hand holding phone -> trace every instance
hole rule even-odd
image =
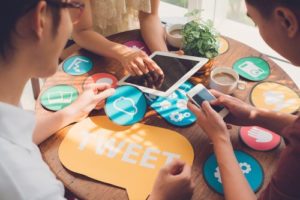
[[[201,108],[202,103],[205,101],[211,101],[216,99],[214,95],[206,88],[201,84],[198,84],[187,93],[188,98],[197,106],[200,108]],[[220,116],[224,118],[229,112],[225,107],[221,106],[212,106],[212,107],[216,112],[220,114]]]

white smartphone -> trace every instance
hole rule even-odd
[[[202,102],[205,101],[211,101],[217,98],[204,86],[202,84],[198,84],[190,90],[187,94],[188,98],[196,105],[200,108],[201,108]],[[225,107],[221,106],[212,106],[212,107],[216,112],[220,114],[220,116],[224,118],[229,112]]]
[[[178,55],[174,53],[164,52],[155,52],[149,57],[153,59],[162,70],[164,73],[163,77],[155,73],[150,73],[146,75],[140,76],[126,76],[119,81],[117,85],[131,85],[136,87],[146,93],[152,94],[158,96],[166,97],[176,90],[182,84],[187,80],[203,66],[208,62],[208,59],[204,58],[189,56],[182,55]]]

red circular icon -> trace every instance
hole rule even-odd
[[[106,73],[98,73],[96,74],[95,74],[89,77],[85,80],[83,88],[86,88],[89,84],[98,83],[105,83],[110,84],[114,89],[117,85],[117,83],[118,81],[116,77],[110,74]]]
[[[277,134],[269,130],[259,127],[255,126],[252,126],[248,127],[241,127],[240,132],[240,137],[243,142],[248,146],[253,149],[259,151],[267,151],[272,150],[276,148],[280,145],[281,141],[281,137]]]
[[[111,74],[105,73],[98,73],[91,76],[86,79],[83,85],[83,89],[85,90],[90,84],[97,83],[105,83],[110,84],[112,88],[116,88],[117,87],[117,83],[118,81],[116,77]],[[100,102],[96,107],[95,109],[99,109],[98,110],[102,108],[104,104],[102,103],[104,102]]]

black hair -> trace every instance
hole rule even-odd
[[[9,49],[13,49],[11,36],[14,31],[15,31],[15,27],[19,19],[27,13],[37,5],[40,1],[41,0],[4,0],[4,1],[0,7],[0,57],[6,58],[6,54],[8,50]],[[53,30],[55,34],[55,32],[59,23],[60,19],[59,10],[49,6],[49,9],[50,7],[53,18],[54,26]],[[62,1],[60,0],[51,0],[54,1]]]
[[[296,15],[299,19],[300,13],[299,15],[300,4],[300,0],[246,0],[246,1],[248,4],[253,6],[259,10],[262,16],[266,17],[270,17],[272,13],[276,7],[281,6],[291,9]]]

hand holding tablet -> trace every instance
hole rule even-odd
[[[201,68],[204,65],[208,62],[209,59],[190,56],[178,55],[173,53],[165,52],[154,52],[150,57],[160,68],[163,72],[164,76],[162,77],[153,71],[148,78],[147,82],[144,77],[149,75],[137,76],[133,76],[129,75],[120,80],[118,84],[121,85],[131,85],[136,87],[146,93],[152,94],[158,96],[167,97],[177,89],[182,84]],[[152,82],[148,80],[153,80],[152,84],[150,83]]]

